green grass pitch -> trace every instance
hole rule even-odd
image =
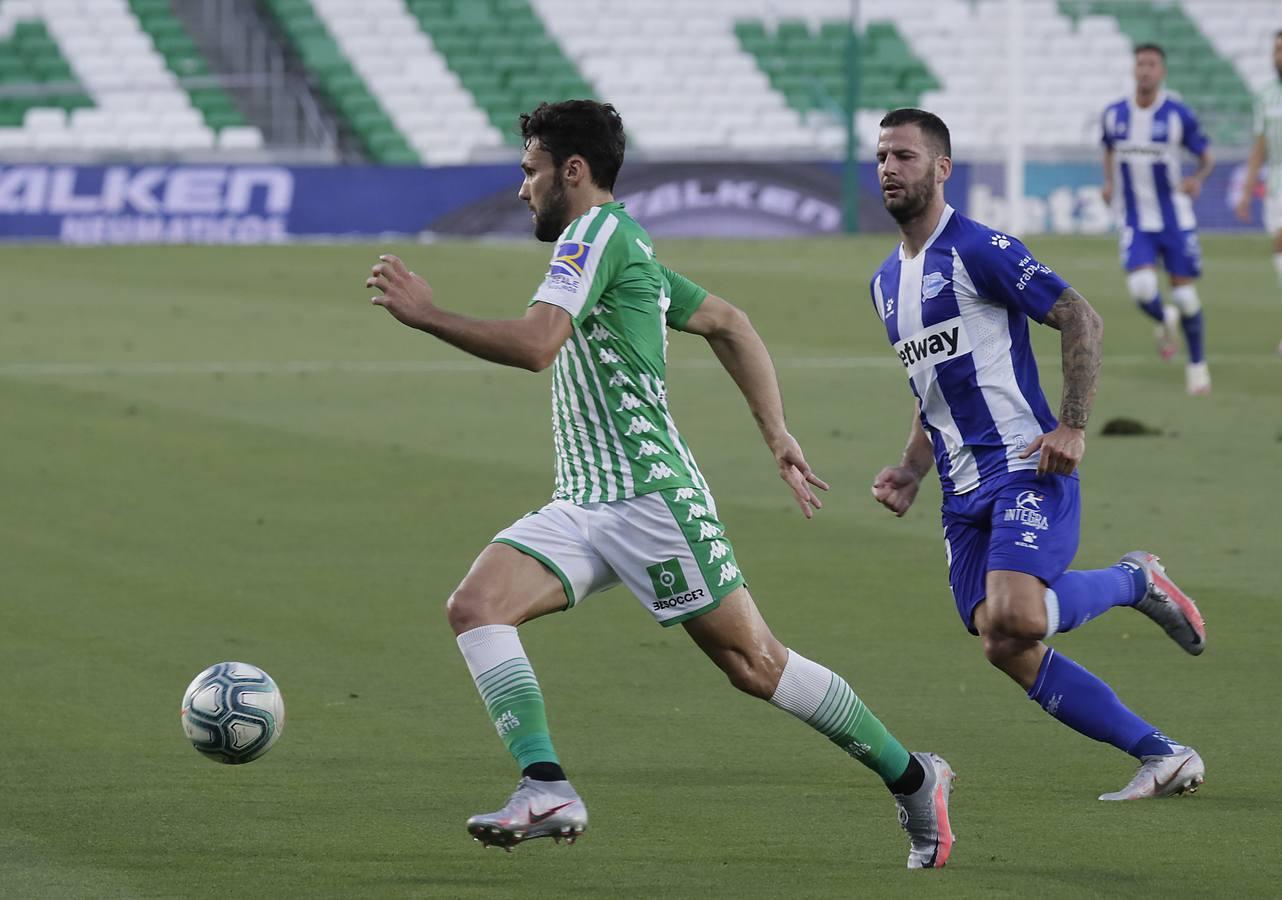
[[[787,715],[736,693],[679,629],[661,630],[621,588],[523,629],[563,760],[591,808],[590,832],[572,849],[535,841],[509,856],[468,840],[462,821],[501,802],[517,780],[445,626],[442,603],[489,537],[551,494],[548,377],[482,364],[399,325],[369,303],[362,282],[378,251],[395,250],[433,281],[441,304],[480,316],[517,315],[541,275],[547,248],[532,243],[268,248],[0,249],[0,407],[3,411],[0,658],[0,897],[547,898],[1097,897],[1276,896],[1278,892],[1278,510],[1282,495],[1282,309],[1263,237],[1206,238],[1205,303],[1214,395],[1185,397],[1181,366],[1157,361],[1148,325],[1127,301],[1113,243],[1102,239],[1034,238],[1033,249],[1093,301],[1106,319],[1105,364],[1084,466],[1084,532],[1077,565],[1098,567],[1139,546],[1160,552],[1209,620],[1208,653],[1188,658],[1141,615],[1119,609],[1055,644],[1111,682],[1133,708],[1205,755],[1209,781],[1196,797],[1145,804],[1100,804],[1095,797],[1128,781],[1132,761],[1053,722],[985,660],[952,611],[933,485],[903,521],[878,508],[867,489],[874,472],[897,459],[908,429],[910,396],[867,299],[867,275],[892,245],[889,237],[795,243],[659,242],[664,260],[747,309],[777,358],[793,430],[832,489],[822,514],[808,523],[795,510],[736,390],[699,338],[673,335],[669,384],[674,412],[711,483],[760,607],[782,641],[838,670],[909,747],[940,751],[960,772],[953,813],[959,841],[944,872],[909,872],[892,801],[871,774]],[[180,732],[181,690],[202,667],[229,658],[264,666],[282,687],[290,718],[281,742],[254,765],[223,768],[196,755]],[[1044,383],[1058,406],[1058,335],[1037,328]],[[1099,426],[1117,415],[1141,419],[1162,436],[1101,438]]]

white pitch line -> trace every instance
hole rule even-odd
[[[329,361],[173,362],[109,363],[33,362],[0,365],[0,377],[21,378],[67,378],[125,376],[135,377],[166,376],[341,374],[363,375],[481,373],[495,371],[495,364],[479,360],[454,360]],[[782,369],[838,369],[895,368],[895,359],[886,354],[828,357],[775,358],[775,367]],[[1282,365],[1274,354],[1215,355],[1210,361],[1214,367]],[[1103,368],[1144,366],[1157,363],[1151,355],[1105,357]],[[718,370],[723,367],[715,358],[674,361],[670,367],[674,370]]]

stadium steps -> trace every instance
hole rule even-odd
[[[800,19],[782,19],[772,32],[761,19],[738,20],[733,28],[743,49],[752,55],[775,89],[785,96],[790,107],[801,113],[823,110],[841,117],[846,87],[845,55],[850,26],[848,20],[823,20],[816,29]],[[919,105],[923,92],[939,89],[941,83],[909,46],[893,22],[870,22],[857,46],[859,108],[877,110]]]
[[[0,36],[0,128],[22,127],[28,109],[55,108],[70,112],[76,109],[93,107],[93,102],[75,74],[42,20],[15,21],[8,37]]]
[[[209,77],[211,73],[204,57],[182,23],[174,13],[168,0],[128,0],[129,7],[165,62],[166,67],[180,79]],[[217,133],[227,127],[240,128],[247,126],[246,120],[225,90],[215,85],[186,89],[193,107],[199,111],[207,126]]]
[[[1157,4],[1143,0],[1094,0],[1090,2],[1060,0],[1059,8],[1064,15],[1074,19],[1084,15],[1112,16],[1133,45],[1156,42],[1167,54],[1168,86],[1190,106],[1214,141],[1240,145],[1248,142],[1252,107],[1251,91],[1230,60],[1224,58],[1179,4]]]
[[[543,21],[526,0],[407,0],[407,5],[438,51],[508,145],[519,146],[518,116],[544,102],[591,98],[598,96],[574,64],[546,30]]]
[[[318,94],[327,101],[342,122],[356,137],[371,160],[388,165],[416,165],[421,162],[419,154],[411,147],[363,78],[358,74],[309,0],[263,0],[268,11],[313,79]]]
[[[359,4],[344,0],[311,0],[312,7],[344,57],[421,161],[434,165],[460,164],[485,158],[504,141],[470,92],[466,90],[403,0],[363,0]]]

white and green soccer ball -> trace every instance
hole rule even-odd
[[[266,753],[279,737],[284,727],[285,713],[283,698],[273,679],[263,670],[243,662],[222,662],[205,669],[189,685],[183,697],[181,714],[183,729],[197,751],[211,759],[228,764],[241,764],[250,762]]]

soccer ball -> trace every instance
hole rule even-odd
[[[205,669],[189,685],[183,697],[181,715],[184,732],[197,751],[213,760],[228,764],[248,763],[266,753],[280,736],[285,722],[284,702],[278,687],[268,674],[255,666],[240,662],[223,662]]]

